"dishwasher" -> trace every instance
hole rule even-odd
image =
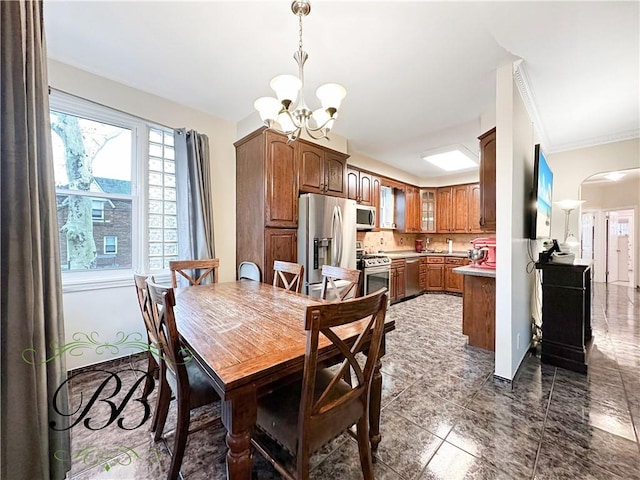
[[[420,264],[420,257],[406,259],[405,282],[405,297],[415,296],[421,293],[420,282],[419,284]]]

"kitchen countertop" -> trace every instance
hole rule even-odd
[[[461,267],[455,267],[452,271],[459,274],[496,278],[496,273],[495,269],[481,268],[470,266],[463,266]]]
[[[458,257],[463,258],[467,258],[467,251],[453,251],[452,253],[444,252],[439,253],[431,252],[427,252],[419,253],[412,250],[405,250],[403,251],[379,252],[377,254],[382,256],[386,256],[392,259],[413,258],[418,257],[435,256]]]

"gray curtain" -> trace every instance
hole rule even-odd
[[[41,1],[0,1],[0,87],[1,91],[0,134],[0,230],[1,390],[1,479],[63,479],[69,466],[53,457],[69,458],[69,430],[57,431],[49,428],[49,421],[55,421],[59,427],[63,420],[57,417],[52,407],[53,394],[67,377],[63,356],[55,356],[55,346],[64,343],[58,235],[50,131],[46,60]],[[26,350],[29,363],[21,356]],[[66,395],[61,406],[66,409]]]
[[[215,258],[214,233],[210,159],[208,137],[193,130],[177,129],[175,133],[176,172],[178,184],[178,220],[180,253],[180,259],[196,259]]]

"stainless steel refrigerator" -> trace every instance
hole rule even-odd
[[[298,248],[298,262],[304,265],[304,277],[303,292],[313,296],[320,296],[322,277],[322,265],[330,265],[356,269],[356,202],[352,200],[316,194],[302,194],[299,199]]]

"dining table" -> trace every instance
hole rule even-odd
[[[185,346],[208,375],[221,399],[221,419],[226,431],[227,454],[226,459],[227,479],[251,479],[252,462],[251,435],[257,417],[257,398],[299,375],[303,372],[307,340],[304,322],[307,307],[327,301],[252,280],[235,281],[175,289],[176,303],[174,310],[178,331]],[[376,361],[370,395],[370,439],[373,452],[381,441],[380,428],[380,416],[382,387],[381,358],[385,352],[384,335],[379,357]],[[347,343],[353,344],[365,325],[365,319],[339,328],[335,332]],[[338,351],[326,338],[320,341],[319,358],[328,365],[342,360]],[[387,317],[385,321],[385,334],[395,329],[395,322]],[[368,341],[364,341],[363,352],[367,354]]]

